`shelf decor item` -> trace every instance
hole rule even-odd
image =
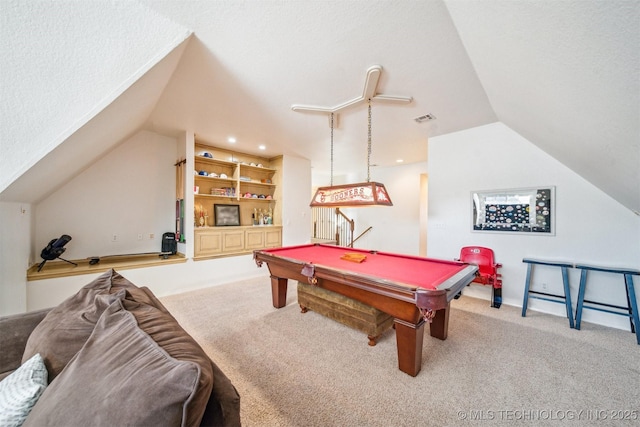
[[[214,222],[215,226],[240,226],[240,205],[222,204],[214,204]]]

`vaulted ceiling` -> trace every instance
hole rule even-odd
[[[105,27],[135,16],[135,21],[117,28],[125,42],[117,48],[126,53],[140,47],[143,39],[158,44],[120,64],[94,53],[83,62],[96,67],[72,77],[100,81],[129,66],[132,70],[106,93],[117,94],[103,109],[95,107],[105,100],[104,94],[83,93],[95,98],[71,119],[49,107],[47,121],[57,121],[66,132],[49,130],[48,141],[29,155],[27,135],[11,128],[29,123],[7,123],[3,101],[2,152],[12,153],[12,161],[3,161],[0,200],[38,201],[136,130],[147,129],[172,136],[189,129],[204,141],[223,146],[231,136],[237,140],[232,149],[269,155],[288,154],[310,158],[316,174],[330,170],[330,128],[327,114],[291,110],[295,103],[332,109],[363,95],[367,70],[375,64],[383,68],[373,95],[412,97],[410,104],[374,99],[372,103],[372,163],[380,165],[426,161],[428,139],[500,120],[632,211],[640,212],[640,2],[633,0],[591,1],[434,0],[328,1],[243,1],[143,0],[135,2],[78,2],[74,10],[118,9],[118,13],[104,13]],[[363,174],[366,167],[367,117],[366,102],[339,110],[334,131],[335,174]],[[14,19],[21,19],[10,39],[19,41],[32,36],[29,17],[42,12],[43,3],[9,0]],[[48,25],[58,38],[86,17],[78,14]],[[16,48],[37,50],[37,46],[3,42],[1,54],[10,61],[21,59]],[[26,85],[23,77],[2,72],[2,85]],[[55,93],[57,104],[73,104],[72,90]],[[59,170],[65,156],[76,154],[75,163]],[[17,104],[20,93],[3,91],[3,97]],[[413,119],[430,113],[437,119],[419,124]],[[37,70],[45,81],[51,69]],[[41,181],[55,170],[62,176]],[[91,27],[79,33],[91,40]],[[73,43],[86,47],[74,33]],[[47,54],[75,55],[67,50]],[[47,137],[46,125],[38,134]]]

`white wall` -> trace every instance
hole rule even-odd
[[[311,191],[311,165],[309,160],[297,157],[284,155],[283,160],[283,170],[282,189],[283,199],[277,203],[282,203],[283,246],[287,246],[306,243],[310,242],[310,215],[311,211],[309,204],[312,196]]]
[[[29,261],[31,234],[31,224],[32,218],[31,205],[18,203],[0,202],[0,316],[24,312],[27,307],[27,296],[25,287],[26,281],[26,271],[29,266]]]
[[[640,218],[500,123],[431,139],[429,145],[429,197],[428,256],[447,259],[457,257],[461,246],[474,244],[492,247],[503,267],[504,303],[521,306],[525,271],[522,257],[541,257],[640,268]],[[29,250],[36,254],[53,237],[68,231],[74,239],[68,244],[68,258],[82,257],[101,248],[116,249],[109,240],[113,228],[119,225],[124,235],[137,237],[138,229],[166,215],[166,219],[159,220],[159,230],[172,230],[176,147],[177,140],[143,131],[124,143],[80,176],[39,205],[30,214],[30,207],[12,203],[0,203],[2,241],[0,263],[0,315],[54,306],[95,277],[91,275],[25,282]],[[420,226],[420,178],[428,170],[425,163],[374,169],[372,179],[384,183],[394,203],[393,207],[352,209],[360,231],[371,225],[375,230],[357,244],[361,247],[418,255]],[[507,235],[470,232],[470,194],[472,190],[530,187],[556,185],[556,236]],[[122,274],[138,285],[148,286],[159,296],[236,281],[243,278],[261,276],[268,287],[268,269],[258,268],[248,255],[140,269],[122,270]],[[308,202],[311,198],[309,161],[285,156],[283,184],[286,197],[283,203],[284,244],[291,245],[309,241]],[[624,302],[624,288],[620,280],[593,274],[594,290],[605,285],[594,297]],[[628,322],[624,317],[585,311],[583,320],[628,329]],[[534,285],[546,281],[551,286],[560,286],[560,273],[542,271],[534,276]],[[532,300],[530,308],[562,315],[563,306]],[[476,285],[466,289],[464,293],[489,299],[489,288]],[[35,247],[29,244],[32,218],[39,233]],[[171,207],[163,215],[155,204],[166,198]],[[90,243],[86,236],[107,236],[107,241]],[[577,273],[571,275],[574,300],[577,295]],[[126,210],[114,201],[119,197],[130,205]],[[144,186],[147,195],[141,195],[139,186]],[[117,187],[117,194],[111,193],[110,187]],[[122,241],[133,246],[138,242]]]
[[[0,14],[3,18],[0,42],[0,55],[3,59],[0,77],[2,84],[2,102],[0,118],[2,155],[0,159],[0,187],[1,191],[113,101],[191,34],[187,29],[135,2],[38,1],[2,0],[0,4]]]
[[[160,250],[162,232],[174,230],[175,165],[177,158],[184,157],[184,146],[193,140],[183,135],[178,140],[149,132],[143,131],[126,141],[65,186],[38,205],[34,228],[38,233],[34,250],[39,251],[51,239],[65,233],[72,236],[63,257],[70,259],[83,258],[91,254],[111,254]],[[270,284],[267,266],[258,269],[251,255],[197,261],[188,259],[185,263],[118,271],[138,286],[148,286],[158,297],[255,277],[265,277],[265,287]],[[283,156],[283,242],[290,245],[309,242],[310,163],[307,159]],[[18,285],[12,287],[11,293],[20,293],[22,303],[17,312],[55,306],[99,275],[94,274],[24,282],[24,276],[28,265],[24,261],[22,267],[8,266],[14,275],[22,278]],[[5,207],[16,219],[19,206],[6,203]],[[114,232],[118,234],[119,241],[112,242],[111,237]],[[155,240],[148,240],[148,232],[155,232]],[[192,241],[183,246],[192,252]],[[138,233],[143,233],[143,241],[136,240]],[[10,288],[2,286],[3,292],[7,292]]]
[[[401,166],[387,167],[376,167],[372,171],[370,180],[384,184],[393,203],[392,207],[342,208],[346,215],[356,221],[355,237],[371,226],[372,230],[355,243],[355,247],[403,254],[420,255],[420,213],[421,199],[420,194],[421,174],[427,173],[427,164],[423,162]],[[362,178],[359,182],[366,181]]]
[[[63,257],[69,259],[82,259],[90,256],[160,251],[163,232],[175,231],[175,165],[177,158],[177,140],[143,130],[121,144],[64,186],[41,202],[35,208],[35,262],[39,259],[39,251],[52,239],[66,233],[73,238],[67,245]]]
[[[489,125],[430,139],[429,144],[429,197],[428,256],[440,258],[451,258],[457,255],[462,246],[473,245],[487,246],[495,251],[498,262],[503,263],[503,303],[522,306],[526,265],[521,262],[524,257],[574,261],[598,265],[640,268],[640,218],[595,187],[501,123]],[[470,195],[472,191],[481,190],[556,186],[556,236],[507,234],[471,231],[471,214]],[[593,274],[588,283],[589,298],[626,305],[623,277],[600,274]],[[557,269],[535,268],[532,285],[539,290],[544,282],[552,292],[561,292],[561,274]],[[584,310],[582,319],[629,330],[629,322],[625,317]],[[529,308],[564,315],[564,305],[531,300]],[[572,269],[570,273],[571,289],[575,307],[580,273]],[[489,289],[473,285],[464,292],[489,299]]]
[[[248,278],[263,277],[265,286],[270,286],[269,272],[265,265],[259,269],[250,255],[199,261],[187,260],[185,263],[135,269],[117,270],[120,274],[138,286],[147,286],[159,297],[234,282]],[[40,280],[27,282],[26,293],[28,302],[27,311],[55,306],[100,275],[90,274],[52,279]],[[271,303],[268,299],[265,304]]]

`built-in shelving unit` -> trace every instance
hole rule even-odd
[[[193,191],[194,203],[193,219],[194,223],[194,259],[201,259],[250,253],[255,249],[281,246],[282,240],[281,209],[277,203],[278,191],[280,158],[270,159],[233,151],[225,150],[196,140],[194,154],[194,187]],[[229,226],[216,226],[215,205],[238,205],[239,217],[239,225]],[[185,213],[185,220],[191,217]]]

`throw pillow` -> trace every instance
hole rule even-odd
[[[81,349],[45,391],[23,426],[122,426],[126,425],[153,426],[187,426],[187,406],[196,391],[201,369],[195,362],[178,360],[172,357],[138,327],[135,317],[123,308],[123,302],[118,300],[106,309],[96,325],[94,331]]]
[[[39,354],[36,354],[19,367],[19,368],[0,382],[0,426],[13,426],[17,427],[21,426],[31,411],[33,407],[47,386],[47,371],[42,358]]]
[[[191,400],[186,407],[186,425],[198,426],[202,418],[214,384],[212,362],[197,342],[183,329],[172,315],[153,306],[126,299],[122,303],[125,309],[134,315],[140,329],[147,334],[164,350],[172,357],[178,360],[193,362],[198,366],[200,370],[197,387]]]
[[[92,332],[95,324],[106,308],[116,300],[122,300],[127,293],[146,297],[146,293],[140,291],[138,287],[112,269],[106,272],[82,288],[75,294],[50,311],[40,324],[33,331],[29,337],[22,359],[23,363],[37,353],[41,353],[48,370],[50,383],[59,374],[69,361],[82,347]]]

